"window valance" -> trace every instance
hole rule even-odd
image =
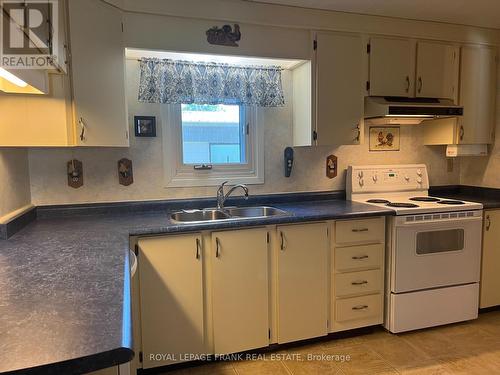
[[[140,76],[139,101],[148,103],[189,104],[193,103],[200,104],[234,104],[267,107],[284,106],[284,101],[281,76],[281,68],[277,66],[241,66],[218,63],[203,63],[171,60],[169,59],[145,58],[140,60]]]

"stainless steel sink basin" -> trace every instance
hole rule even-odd
[[[271,217],[281,215],[289,215],[286,211],[272,207],[264,206],[256,206],[254,207],[229,207],[223,210],[215,209],[192,210],[186,211],[179,211],[171,214],[171,221],[179,223],[202,223],[226,220],[235,220]]]
[[[255,207],[240,207],[228,208],[227,211],[231,217],[246,218],[252,218],[267,217],[281,215],[286,215],[287,212],[273,207],[263,206],[257,206]]]

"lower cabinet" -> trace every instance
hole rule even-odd
[[[500,210],[486,210],[484,214],[483,241],[482,252],[482,266],[480,286],[480,308],[485,308],[500,305],[500,274],[498,270],[500,263]]]
[[[339,221],[332,224],[333,239],[331,243],[332,250],[331,277],[332,283],[331,318],[332,322],[331,331],[335,332],[383,323],[384,281],[385,220],[384,218],[376,218]]]
[[[277,272],[277,307],[278,315],[277,320],[278,324],[277,333],[278,343],[286,343],[326,335],[328,330],[328,223],[314,223],[316,224],[288,225],[278,227]]]
[[[268,231],[264,228],[257,229],[217,232],[212,233],[212,252],[211,256],[212,272],[212,298],[214,351],[218,354],[225,354],[269,346],[269,318],[268,247]]]
[[[187,234],[145,238],[138,241],[139,251],[140,305],[142,336],[143,368],[150,368],[182,361],[180,355],[184,353],[205,353],[203,283],[201,236],[197,234]]]

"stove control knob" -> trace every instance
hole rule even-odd
[[[416,180],[418,184],[422,184],[422,179],[421,178],[417,178],[417,180]]]
[[[358,173],[358,176],[361,180],[363,177],[363,171],[360,170]]]
[[[421,169],[418,169],[417,171],[417,175],[420,176],[422,176],[422,172]]]
[[[377,182],[378,178],[378,176],[377,175],[373,175],[372,178],[374,182]]]
[[[405,175],[404,178],[408,183],[410,181],[410,177],[407,175]]]
[[[359,185],[362,187],[364,185],[364,181],[361,177],[359,180]]]

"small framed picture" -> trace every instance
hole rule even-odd
[[[369,151],[400,151],[400,127],[369,127]]]
[[[156,137],[156,116],[134,116],[134,120],[135,136],[138,137]]]

